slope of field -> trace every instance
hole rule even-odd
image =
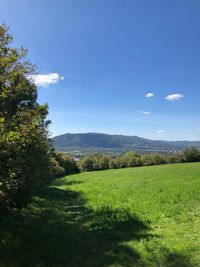
[[[34,198],[30,206],[19,213],[15,212],[0,223],[0,266],[75,266],[79,267],[112,266],[157,266],[161,267],[174,266],[185,267],[200,266],[200,163],[189,163],[187,164],[179,164],[112,170],[78,174],[55,180],[53,185]]]

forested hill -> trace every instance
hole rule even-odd
[[[74,150],[72,149],[81,150],[85,149],[90,150],[98,150],[123,151],[132,150],[155,151],[164,151],[179,150],[186,147],[195,146],[200,148],[200,141],[195,142],[183,141],[170,142],[166,141],[159,141],[151,140],[143,138],[136,136],[114,135],[105,134],[99,133],[81,133],[77,134],[65,133],[67,134],[60,135],[53,138],[54,146],[59,150]]]

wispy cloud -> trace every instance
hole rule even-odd
[[[164,130],[157,130],[157,133],[162,134],[160,133],[164,133]]]
[[[146,94],[145,97],[150,98],[154,96],[154,93],[150,92]]]
[[[200,128],[198,129],[195,130],[199,132],[200,132]]]
[[[49,85],[57,83],[61,80],[65,80],[63,79],[65,78],[57,73],[48,73],[50,74],[45,74],[33,75],[30,77],[29,78],[38,86],[44,87],[48,87]]]
[[[142,111],[138,110],[137,112],[145,115],[151,115],[152,113],[148,111]]]
[[[184,97],[184,95],[179,93],[174,93],[176,94],[171,94],[165,97],[166,100],[170,101],[174,101],[179,100]]]

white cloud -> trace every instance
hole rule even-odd
[[[60,80],[64,80],[64,77],[61,76],[57,73],[48,73],[50,74],[45,74],[33,75],[29,78],[38,86],[48,87],[49,85],[54,84],[60,81]]]
[[[160,133],[164,133],[164,131],[162,130],[157,130],[157,133],[162,134]]]
[[[150,92],[145,95],[147,98],[150,98],[154,96],[154,93]]]
[[[183,94],[175,93],[176,94],[171,94],[165,97],[166,100],[171,101],[175,101],[180,99],[184,97],[184,95]]]
[[[195,130],[199,132],[200,132],[200,128],[198,129]]]
[[[136,112],[141,113],[145,115],[151,115],[152,113],[148,111],[138,111]]]

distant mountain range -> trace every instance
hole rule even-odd
[[[200,141],[169,141],[151,140],[143,138],[136,136],[114,135],[98,133],[80,133],[76,134],[66,133],[67,134],[60,135],[53,138],[54,145],[57,150],[72,151],[108,151],[113,152],[111,151],[121,152],[130,150],[145,151],[155,151],[166,152],[170,151],[181,150],[188,147],[195,147],[200,148]]]

